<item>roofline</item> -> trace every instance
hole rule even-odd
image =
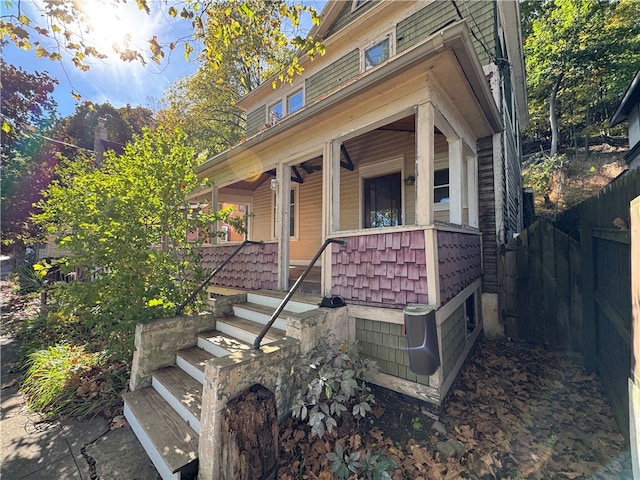
[[[610,128],[626,120],[631,109],[634,103],[638,103],[640,100],[640,69],[639,69],[622,99],[616,111],[610,121]]]
[[[420,43],[405,51],[396,58],[348,83],[336,91],[287,117],[267,129],[257,133],[243,142],[207,160],[194,169],[199,174],[214,165],[229,158],[231,154],[248,149],[356,95],[361,91],[387,80],[429,58],[449,50],[453,52],[467,80],[472,92],[485,115],[486,122],[496,134],[504,129],[501,117],[485,78],[483,70],[471,41],[468,25],[465,20],[461,20],[435,33]]]

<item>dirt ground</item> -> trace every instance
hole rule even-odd
[[[378,407],[368,424],[342,428],[331,442],[310,439],[306,428],[292,422],[286,423],[281,430],[281,479],[334,479],[326,453],[333,450],[332,443],[337,440],[347,451],[367,451],[383,454],[394,461],[398,467],[390,474],[393,479],[437,480],[442,479],[632,479],[629,452],[598,378],[585,372],[579,356],[550,351],[541,347],[487,339],[481,341],[455,383],[435,423],[434,412],[417,401],[391,392],[377,389]],[[438,443],[457,440],[458,452],[447,460],[441,452]]]

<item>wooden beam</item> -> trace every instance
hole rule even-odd
[[[350,171],[354,171],[354,165],[350,156],[344,144],[341,144],[340,147],[341,152],[343,156],[344,156],[346,161],[340,161],[340,166]]]

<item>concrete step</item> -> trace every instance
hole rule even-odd
[[[279,306],[286,294],[285,292],[259,291],[257,292],[247,292],[247,302],[260,305],[271,307],[273,312]],[[318,308],[322,298],[317,296],[301,294],[295,294],[285,307],[285,311],[300,313]]]
[[[193,378],[186,372],[177,367],[168,367],[152,372],[152,386],[167,402],[189,425],[199,435],[200,433],[200,422],[202,398],[202,384]]]
[[[176,412],[154,388],[148,387],[123,394],[124,404],[124,414],[143,447],[156,467],[163,480],[180,480],[184,478],[189,478],[196,474],[198,466],[198,447],[199,435]]]
[[[198,336],[197,345],[200,349],[205,351],[216,357],[222,357],[238,351],[246,351],[250,350],[251,346],[249,343],[240,340],[236,337],[226,334],[218,330],[213,330],[211,331],[201,332]]]
[[[176,351],[176,363],[178,367],[187,373],[201,384],[204,384],[204,369],[206,361],[212,358],[215,358],[215,355],[196,346],[186,349]]]

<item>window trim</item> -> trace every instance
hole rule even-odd
[[[291,182],[290,190],[294,190],[294,233],[290,232],[290,241],[295,241],[299,240],[300,221],[299,208],[300,210],[299,184]],[[277,192],[273,191],[271,197],[271,203],[272,201],[271,209],[274,213],[271,217],[271,230],[272,240],[277,240],[277,236],[275,231],[276,225],[276,196]],[[289,208],[291,208],[291,202],[289,202]]]
[[[386,32],[382,35],[378,37],[373,41],[360,48],[360,71],[364,72],[375,69],[383,63],[387,61],[395,55],[395,47],[396,49],[395,40],[395,30],[391,30]],[[366,66],[366,51],[370,49],[383,42],[386,38],[389,40],[389,54],[387,58],[378,64],[367,69]]]
[[[362,7],[367,3],[370,1],[368,0],[352,0],[352,4],[351,9],[352,12]]]
[[[445,184],[435,184],[435,172],[445,171],[450,172],[449,166],[445,168],[434,169],[434,183],[433,187],[434,193],[434,203],[433,205],[434,211],[444,211],[449,210],[449,202],[435,202],[435,192],[437,188],[450,188],[450,178],[449,183]]]
[[[266,116],[267,114],[267,118],[266,123],[269,125],[274,125],[281,121],[284,116],[285,116],[282,109],[283,109],[283,104],[282,99],[279,99],[279,100],[272,103],[268,106]],[[276,119],[274,119],[272,113],[273,107],[277,106],[275,105],[280,105],[280,117]]]
[[[286,96],[287,111],[287,115],[290,115],[295,112],[302,109],[304,106],[304,90],[305,89],[301,88]],[[297,95],[300,94],[302,99],[300,107],[295,110],[292,111],[290,105],[290,99],[296,95]]]
[[[303,85],[293,91],[286,90],[291,93],[286,93],[277,98],[271,103],[267,104],[266,115],[266,124],[272,126],[278,123],[285,118],[294,113],[303,109],[306,105],[305,87]],[[302,96],[302,104],[296,111],[291,112],[289,108],[289,99],[300,92]],[[272,108],[279,104],[282,112],[280,118],[274,121],[271,114]]]

